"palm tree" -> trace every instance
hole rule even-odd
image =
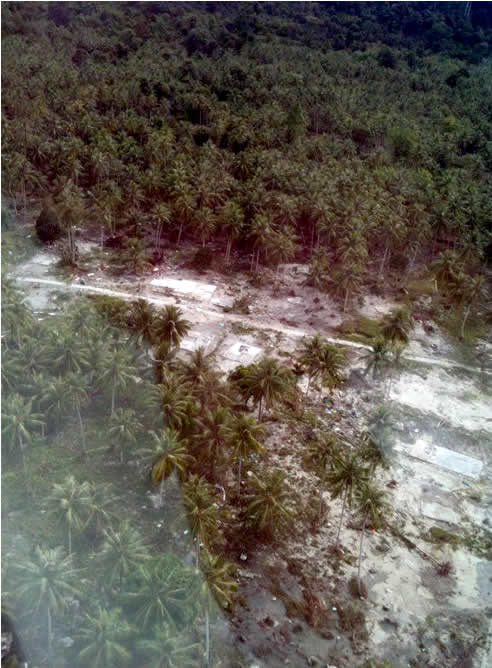
[[[111,386],[111,414],[113,415],[115,411],[116,397],[117,390],[125,389],[130,382],[134,382],[137,371],[131,362],[131,358],[128,351],[123,348],[119,348],[110,352],[103,361],[103,367],[100,377],[100,381],[104,384]]]
[[[184,427],[188,414],[188,406],[191,400],[191,396],[189,393],[189,387],[185,382],[182,376],[172,372],[164,372],[160,385],[149,387],[147,406],[148,404],[148,414],[154,424],[156,420],[151,417],[158,418],[159,422],[163,421],[166,428],[172,428],[180,430]]]
[[[335,545],[338,549],[340,535],[346,503],[351,507],[354,491],[367,480],[367,473],[361,464],[360,459],[357,453],[338,453],[334,458],[332,464],[332,469],[327,476],[327,480],[331,487],[331,492],[332,498],[337,498],[343,494],[343,501],[340,519]]]
[[[48,427],[53,427],[59,425],[64,417],[69,414],[73,406],[72,401],[67,391],[66,378],[59,376],[49,378],[39,394],[38,401],[39,405],[47,419],[48,423]]]
[[[151,212],[155,227],[153,237],[154,248],[158,253],[160,249],[160,242],[164,226],[170,223],[171,217],[171,208],[164,202],[158,202],[153,207]]]
[[[156,315],[154,307],[147,301],[143,299],[139,299],[131,302],[127,319],[127,323],[130,329],[134,332],[138,339],[147,341],[151,343],[153,340],[153,333],[154,323]]]
[[[326,343],[322,350],[318,362],[318,373],[321,377],[322,383],[330,388],[330,392],[341,383],[342,377],[342,371],[346,363],[346,356],[344,352],[340,347]]]
[[[363,435],[360,450],[361,459],[369,465],[368,473],[371,477],[374,475],[376,468],[380,467],[386,470],[389,468],[389,456],[391,449],[391,444],[387,438],[386,434],[380,433],[377,436],[373,433],[367,433]]]
[[[404,307],[392,311],[384,317],[381,332],[382,336],[388,340],[392,345],[396,342],[400,342],[408,344],[409,340],[409,333],[414,326],[412,320],[411,315],[408,308]]]
[[[200,647],[200,643],[194,642],[188,631],[178,631],[169,624],[165,623],[161,625],[156,623],[152,637],[137,641],[137,649],[145,656],[149,663],[154,668],[195,668],[199,665],[198,659]]]
[[[232,449],[232,459],[238,461],[238,498],[241,493],[241,471],[243,462],[247,462],[249,458],[252,454],[259,454],[263,451],[263,447],[258,439],[264,435],[264,429],[253,417],[241,414],[232,419],[229,425],[227,433],[227,440]]]
[[[303,339],[299,361],[308,370],[308,386],[307,384],[306,394],[308,394],[311,382],[319,373],[319,361],[323,349],[326,344],[326,339],[319,333],[308,339]]]
[[[53,342],[48,347],[48,352],[52,367],[57,374],[62,375],[71,372],[78,373],[89,368],[89,364],[86,346],[84,342],[78,338],[77,333],[70,331],[66,331],[55,337]]]
[[[262,414],[263,400],[268,410],[275,403],[279,401],[289,388],[294,385],[294,380],[292,372],[288,368],[280,366],[277,361],[271,358],[263,358],[260,362],[251,366],[246,379],[248,387],[255,403],[258,404],[258,421],[261,422]]]
[[[316,517],[320,518],[322,512],[324,487],[326,483],[329,467],[334,457],[339,451],[340,445],[338,437],[332,433],[320,435],[322,436],[310,442],[307,448],[307,453],[309,460],[314,467],[320,480],[318,509]]]
[[[129,520],[123,520],[116,529],[109,527],[103,531],[103,542],[98,558],[104,573],[104,579],[111,586],[118,582],[118,589],[121,593],[124,578],[129,576],[140,564],[145,562],[149,557],[148,547],[138,531],[130,525]]]
[[[218,510],[213,489],[209,483],[202,477],[192,474],[183,485],[183,497],[188,516],[191,531],[196,543],[196,564],[198,568],[200,557],[200,545],[201,541],[206,547],[216,538],[219,532],[218,523]]]
[[[5,301],[2,300],[2,306],[1,310],[2,316],[2,327],[3,331],[8,333],[19,349],[21,346],[21,337],[28,333],[32,327],[34,321],[31,309],[25,304],[24,299],[20,292],[12,290]],[[7,337],[7,342],[10,340]]]
[[[123,598],[133,612],[140,628],[147,630],[153,625],[169,625],[173,630],[189,628],[192,624],[197,612],[197,601],[194,595],[195,579],[193,570],[183,564],[183,560],[170,553],[165,553],[154,558],[147,564],[140,564],[134,572],[128,583],[128,591]]]
[[[210,466],[211,476],[213,480],[215,477],[215,470],[216,464],[224,450],[227,442],[230,413],[227,409],[221,406],[217,406],[214,412],[207,409],[203,418],[200,422],[200,431],[196,438],[199,447],[200,461],[202,460],[202,452],[205,456],[205,463]]]
[[[448,250],[443,251],[434,262],[432,267],[437,285],[441,288],[447,288],[449,284],[453,283],[462,270],[462,263],[458,253],[454,250],[446,249]]]
[[[77,572],[73,567],[71,554],[66,557],[62,547],[43,550],[37,545],[30,557],[15,563],[13,567],[17,580],[16,593],[19,598],[24,599],[30,612],[35,613],[45,612],[47,616],[48,649],[51,655],[52,629],[52,616],[61,613],[65,610],[69,596],[79,596],[80,592],[76,588],[74,584],[77,579]]]
[[[202,565],[204,580],[202,585],[201,596],[204,605],[205,619],[205,664],[208,668],[210,664],[210,605],[212,597],[224,608],[231,608],[233,601],[232,597],[237,588],[237,584],[232,578],[234,571],[234,565],[225,561],[222,556],[213,554],[206,549],[203,554]]]
[[[284,521],[291,516],[285,505],[291,493],[285,483],[285,473],[279,470],[275,470],[263,475],[261,479],[254,474],[251,478],[251,483],[254,491],[248,496],[249,504],[247,510],[247,514],[256,528],[260,531],[264,531],[271,532],[274,527],[278,527]]]
[[[389,348],[387,339],[379,335],[372,344],[370,350],[361,355],[361,358],[366,360],[366,367],[363,374],[364,378],[372,369],[372,376],[375,378],[382,375],[384,369],[388,366],[389,362],[388,356],[389,354]]]
[[[81,373],[72,372],[67,374],[64,379],[65,381],[67,396],[68,400],[75,406],[80,428],[82,444],[82,450],[84,454],[86,451],[86,444],[85,431],[81,413],[81,408],[89,399],[88,389],[90,386],[89,378]]]
[[[94,504],[91,484],[87,481],[79,483],[73,475],[68,475],[62,483],[55,483],[51,493],[46,500],[47,510],[57,521],[66,525],[68,537],[68,553],[72,555],[72,530],[80,533],[87,527],[93,514]]]
[[[228,200],[222,208],[219,214],[219,224],[222,230],[226,234],[227,238],[226,257],[225,255],[226,262],[229,262],[233,242],[239,238],[244,219],[244,214],[239,204],[233,200]]]
[[[154,325],[154,337],[157,342],[168,341],[178,347],[182,338],[187,335],[191,327],[191,323],[183,318],[183,313],[181,309],[173,305],[167,305],[164,309],[157,314]]]
[[[6,440],[10,452],[18,445],[21,455],[25,477],[27,474],[25,455],[25,449],[27,445],[32,442],[33,432],[43,425],[40,414],[32,413],[32,401],[24,399],[21,395],[14,393],[6,398],[2,405],[2,435]]]
[[[157,347],[154,352],[153,357],[155,364],[155,372],[157,383],[162,383],[164,379],[164,375],[166,371],[175,371],[177,366],[177,361],[176,356],[178,349],[172,346],[170,342],[166,341],[162,341]]]
[[[363,519],[359,551],[358,578],[358,582],[359,592],[361,592],[361,579],[360,575],[361,569],[362,549],[367,519],[371,520],[373,526],[377,526],[381,523],[383,514],[387,507],[385,500],[385,491],[373,484],[367,482],[357,488],[355,493],[358,506],[358,512],[362,515]]]
[[[132,409],[118,408],[110,417],[108,435],[111,442],[110,450],[119,452],[120,462],[123,462],[124,452],[137,444],[137,440],[142,428],[142,424],[138,419],[135,411]]]
[[[164,481],[175,471],[178,473],[180,480],[184,479],[188,468],[195,459],[187,452],[186,442],[180,439],[178,432],[171,428],[161,430],[159,433],[149,432],[153,442],[152,449],[159,453],[153,462],[151,472],[151,479],[154,484],[161,483],[160,490],[160,497],[162,503]]]
[[[121,608],[106,609],[99,606],[95,615],[86,614],[78,635],[77,641],[83,647],[78,655],[77,662],[81,667],[89,665],[93,668],[118,668],[129,664],[132,660],[131,643],[136,631],[122,616]]]

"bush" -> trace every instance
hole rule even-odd
[[[39,239],[44,243],[51,243],[57,240],[61,236],[62,230],[55,210],[51,205],[46,205],[42,210],[35,224],[36,232]]]
[[[368,595],[367,587],[361,579],[359,588],[359,580],[355,575],[350,578],[348,585],[349,590],[352,597],[358,599],[362,597],[366,599]]]
[[[193,258],[190,263],[190,267],[198,271],[203,272],[210,268],[214,259],[215,254],[213,249],[205,247],[201,247],[195,254]]]
[[[381,49],[377,57],[377,61],[379,65],[387,68],[393,69],[396,67],[397,61],[395,55],[388,47],[384,47],[386,48]]]

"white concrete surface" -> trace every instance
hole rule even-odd
[[[479,478],[482,472],[483,467],[483,463],[475,458],[448,449],[443,447],[434,445],[419,438],[412,446],[405,446],[399,445],[395,446],[395,450],[404,454],[429,463],[433,464],[462,475],[473,478]]]
[[[164,277],[150,280],[150,285],[157,287],[167,288],[183,294],[193,294],[193,295],[203,299],[210,299],[216,289],[215,285],[203,283],[199,281],[195,281],[186,279],[176,279],[168,277]]]

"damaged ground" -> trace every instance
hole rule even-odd
[[[112,294],[129,299],[142,297],[157,304],[177,303],[194,326],[182,345],[184,354],[201,346],[214,351],[224,373],[268,354],[291,364],[302,338],[318,331],[348,348],[349,358],[346,383],[331,396],[313,385],[298,416],[285,409],[266,416],[265,466],[285,470],[298,520],[290,533],[270,547],[253,546],[238,555],[240,590],[232,624],[239,642],[250,649],[257,666],[308,665],[357,666],[372,658],[398,666],[488,666],[492,661],[492,491],[490,486],[492,405],[490,373],[477,363],[464,363],[462,351],[433,324],[431,329],[418,323],[399,369],[381,381],[363,376],[365,341],[343,334],[343,323],[357,316],[376,320],[397,303],[374,295],[365,299],[357,313],[344,314],[330,297],[305,285],[306,265],[286,265],[258,280],[245,273],[227,277],[211,270],[200,274],[188,268],[187,253],[170,251],[164,263],[142,278],[112,278],[103,267],[96,244],[82,244],[81,268],[71,276],[58,272],[55,253],[45,249],[17,267],[14,274],[40,318],[63,307],[68,287],[75,293]],[[347,583],[356,572],[361,526],[347,513],[341,533],[342,553],[332,553],[342,503],[324,494],[324,521],[313,526],[311,510],[318,498],[319,480],[304,459],[305,444],[313,431],[341,433],[349,442],[364,429],[375,407],[383,404],[391,407],[393,452],[390,471],[375,474],[387,492],[391,508],[386,528],[366,533],[361,571],[368,595],[352,597]],[[439,565],[448,563],[449,575],[437,575]]]

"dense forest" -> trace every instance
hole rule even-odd
[[[251,267],[312,256],[314,280],[350,300],[364,287],[433,260],[443,250],[454,249],[443,261],[473,272],[490,243],[492,146],[490,50],[492,22],[486,3],[14,3],[3,6],[3,188],[20,211],[30,203],[44,204],[41,233],[51,239],[63,228],[104,226],[103,234],[122,248],[127,264],[139,268],[159,259],[164,242],[191,239],[206,247],[219,243],[228,261],[237,249],[252,254]]]
[[[22,253],[34,219],[39,243],[55,243],[63,266],[77,269],[80,240],[100,241],[109,254],[97,256],[103,271],[140,275],[162,262],[168,250],[187,246],[199,270],[211,266],[229,276],[246,269],[253,283],[293,260],[310,265],[305,284],[335,296],[346,313],[365,292],[397,295],[398,306],[373,323],[360,376],[384,404],[413,328],[411,285],[428,299],[435,322],[455,305],[460,335],[486,321],[488,268],[492,254],[492,9],[483,2],[260,2],[5,2],[2,6],[2,196],[3,266],[8,272]],[[387,405],[378,405],[363,425],[348,421],[335,392],[347,381],[350,354],[319,334],[304,338],[297,352],[276,351],[224,375],[213,351],[200,347],[186,357],[179,345],[193,327],[181,307],[104,296],[63,305],[68,296],[56,295],[61,314],[41,317],[28,306],[13,280],[2,279],[2,432],[5,620],[21,623],[25,655],[44,666],[243,666],[244,645],[214,638],[223,607],[239,629],[237,607],[248,609],[236,577],[246,552],[318,531],[328,515],[324,492],[342,507],[334,517],[336,537],[328,555],[334,578],[343,564],[359,567],[348,600],[338,591],[335,607],[319,614],[316,581],[302,573],[303,601],[289,604],[288,614],[313,628],[329,621],[336,633],[350,635],[348,653],[368,638],[363,607],[364,531],[385,526],[390,489],[380,487],[376,475],[389,467],[391,416]],[[310,486],[308,500],[271,455],[274,429],[279,425],[291,440]],[[360,546],[357,556],[342,553],[339,534],[350,509],[359,522]],[[371,667],[391,664],[363,663],[340,649],[334,659]],[[318,417],[327,405],[334,409],[328,431]],[[432,560],[440,575],[450,575],[446,562]],[[302,568],[291,560],[288,573],[299,576]]]

